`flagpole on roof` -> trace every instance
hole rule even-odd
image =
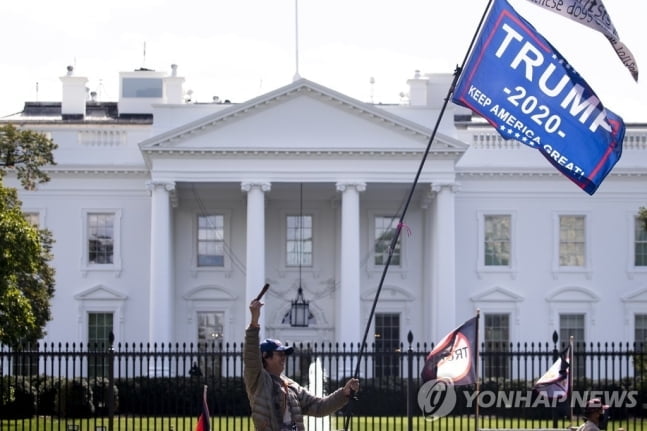
[[[476,390],[476,394],[475,401],[476,399],[475,414],[475,431],[479,431],[480,429],[479,421],[480,421],[479,397],[480,393],[479,368],[479,330],[480,310],[481,309],[477,308],[476,313],[476,331],[475,352],[473,360],[475,361],[476,385],[475,392]]]
[[[359,347],[358,355],[355,369],[353,377],[358,378],[369,332],[379,298],[392,258],[393,252],[396,248],[402,229],[405,225],[404,221],[427,158],[449,101],[450,100],[461,72],[466,63],[473,46],[484,22],[493,0],[488,0],[487,5],[464,57],[461,66],[457,66],[454,72],[454,76],[451,84],[443,103],[431,135],[429,139],[416,173],[401,213],[399,217],[399,221],[389,247],[386,260],[367,321],[362,341]],[[355,397],[351,397],[346,413],[343,430],[348,431],[352,414],[352,407]]]

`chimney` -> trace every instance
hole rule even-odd
[[[453,79],[453,74],[449,73],[430,73],[425,75],[428,79],[427,88],[427,104],[430,108],[439,109],[441,108],[447,95]],[[453,106],[450,102],[449,107]]]
[[[414,74],[414,78],[407,80],[407,84],[409,85],[409,100],[410,106],[427,106],[428,79],[422,77],[419,70],[416,70]]]
[[[186,80],[182,77],[177,77],[177,65],[172,63],[171,68],[171,76],[164,78],[166,94],[166,103],[171,104],[180,104],[184,102],[183,82]]]
[[[87,93],[86,84],[88,80],[86,77],[73,76],[73,66],[67,66],[67,74],[60,78],[62,85],[62,94],[61,113],[63,119],[83,119],[86,113],[86,105]]]

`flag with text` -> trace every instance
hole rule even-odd
[[[445,336],[433,349],[427,357],[420,377],[425,382],[433,379],[450,381],[455,385],[468,385],[476,382],[477,374],[476,370],[477,356],[477,315]]]
[[[638,75],[639,75],[637,63],[633,55],[624,43],[621,42],[617,31],[611,20],[609,13],[601,0],[569,0],[549,1],[527,0],[536,5],[570,19],[597,31],[603,34],[609,41],[620,60],[630,72],[635,81],[638,81]]]
[[[513,139],[537,150],[558,170],[591,196],[621,157],[625,128],[622,118],[605,108],[595,93],[566,59],[504,0],[494,0],[474,47],[456,85],[451,101],[469,108],[486,119],[504,139]]]

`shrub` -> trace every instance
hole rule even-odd
[[[17,376],[12,378],[8,377],[0,378],[0,391],[1,395],[0,406],[0,417],[7,418],[25,418],[33,416],[36,411],[36,398],[34,389],[31,385],[27,377]]]
[[[94,415],[95,409],[92,399],[92,390],[86,379],[76,379],[63,382],[61,386],[56,398],[57,409],[63,417],[88,417]]]

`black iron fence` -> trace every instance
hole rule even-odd
[[[482,345],[479,356],[479,384],[451,388],[452,394],[430,407],[428,398],[436,393],[418,377],[432,345],[407,343],[394,350],[385,351],[375,346],[366,346],[360,358],[359,345],[309,343],[296,346],[295,354],[288,357],[285,373],[317,394],[330,393],[342,385],[358,368],[362,386],[357,398],[336,416],[309,422],[308,430],[343,429],[348,414],[352,430],[414,430],[476,429],[476,419],[480,428],[564,428],[581,422],[581,405],[591,397],[600,397],[611,405],[609,429],[647,430],[647,355],[642,345],[607,343],[575,345],[571,400],[559,401],[545,398],[533,390],[533,385],[553,364],[559,351],[556,345],[547,343]],[[0,422],[2,430],[193,430],[202,406],[201,397],[206,384],[213,430],[250,430],[249,409],[242,379],[242,343],[215,343],[206,345],[182,344],[165,345],[121,344],[114,346],[87,346],[75,344],[44,344],[15,349],[0,347]]]

